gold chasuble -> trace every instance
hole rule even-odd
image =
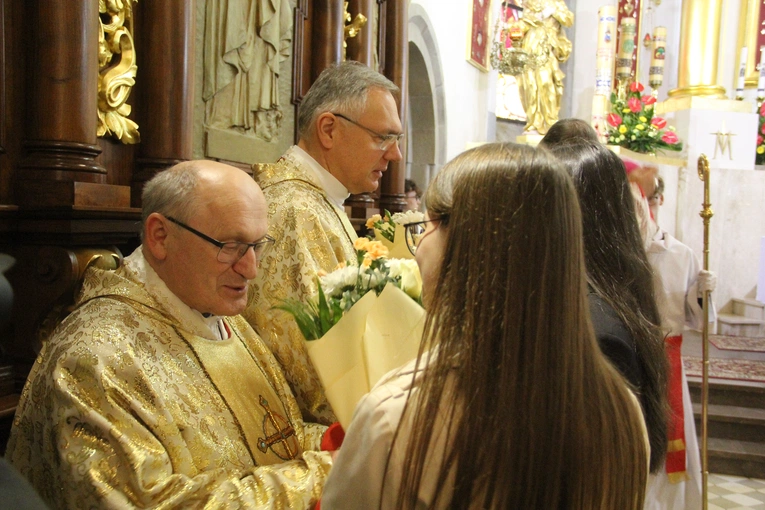
[[[332,203],[312,170],[301,167],[305,163],[296,157],[294,147],[275,164],[267,166],[254,176],[264,192],[268,204],[269,234],[277,240],[261,262],[257,277],[251,283],[248,306],[244,316],[276,356],[300,406],[304,419],[329,424],[337,420],[326,398],[317,374],[308,356],[304,338],[292,316],[285,312],[272,308],[286,300],[309,301],[317,292],[316,282],[319,272],[332,272],[339,263],[356,259],[353,244],[357,237],[345,213]]]
[[[239,316],[215,319],[228,338],[217,341],[201,315],[181,303],[159,280],[138,249],[118,271],[87,270],[77,307],[44,345],[25,386],[15,418],[6,457],[24,475],[52,508],[311,508],[318,499],[332,462],[328,453],[317,451],[325,426],[303,423],[300,411],[275,359],[249,325]]]

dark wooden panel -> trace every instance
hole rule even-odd
[[[137,145],[129,145],[112,138],[98,138],[98,144],[102,151],[100,155],[95,160],[107,169],[107,183],[112,185],[127,186],[131,185],[132,176],[135,164],[135,153],[137,149]]]

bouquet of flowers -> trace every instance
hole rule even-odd
[[[756,147],[756,151],[755,164],[760,165],[765,164],[765,102],[759,107],[758,128],[758,133]]]
[[[381,242],[388,250],[391,257],[406,259],[414,258],[406,245],[404,230],[404,225],[410,223],[419,222],[424,220],[424,214],[418,211],[409,211],[396,213],[392,215],[389,211],[385,210],[384,215],[376,214],[372,216],[367,220],[366,225],[368,229],[372,229],[374,233],[374,239]]]
[[[361,238],[354,243],[356,260],[341,264],[332,272],[318,278],[318,295],[308,303],[288,301],[277,307],[292,314],[306,339],[308,353],[322,383],[327,397],[343,427],[347,428],[357,403],[383,375],[413,359],[417,354],[424,324],[425,312],[420,303],[422,286],[419,270],[414,260],[387,259],[388,250],[378,241]]]
[[[643,85],[637,82],[632,82],[629,87],[627,97],[623,99],[618,97],[616,93],[611,94],[612,113],[607,116],[608,131],[607,140],[609,144],[618,145],[635,152],[652,154],[659,150],[682,151],[682,144],[672,126],[668,126],[665,119],[654,115],[654,105],[657,99],[651,95],[641,95],[644,89]]]

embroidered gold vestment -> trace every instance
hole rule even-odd
[[[231,337],[218,341],[200,336],[168,303],[150,293],[137,276],[134,255],[126,259],[124,266],[114,272],[91,268],[86,273],[77,307],[44,345],[24,388],[5,457],[27,478],[52,508],[242,508],[310,508],[318,499],[332,462],[328,453],[317,451],[325,426],[304,423],[296,403],[273,355],[241,316],[222,318]]]
[[[317,374],[308,356],[304,338],[292,316],[273,307],[289,299],[305,302],[317,293],[316,279],[320,271],[328,273],[334,270],[338,263],[356,259],[353,244],[357,237],[346,215],[331,203],[321,185],[311,172],[301,167],[301,163],[288,152],[276,164],[264,166],[255,176],[265,195],[268,205],[269,234],[277,240],[261,262],[257,277],[251,281],[248,307],[243,315],[258,333],[280,362],[285,376],[290,384],[305,419],[328,424],[337,421],[326,398]]]

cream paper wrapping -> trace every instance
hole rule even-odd
[[[398,287],[388,284],[377,297],[372,291],[363,296],[321,339],[307,342],[307,350],[325,390],[325,394],[343,428],[347,430],[357,403],[383,375],[415,358],[419,349],[425,318],[425,310]]]
[[[414,257],[406,244],[405,233],[405,228],[397,223],[394,232],[394,242],[391,242],[380,233],[379,229],[374,228],[375,240],[381,241],[386,248],[388,248],[389,252],[388,258],[414,259]]]

